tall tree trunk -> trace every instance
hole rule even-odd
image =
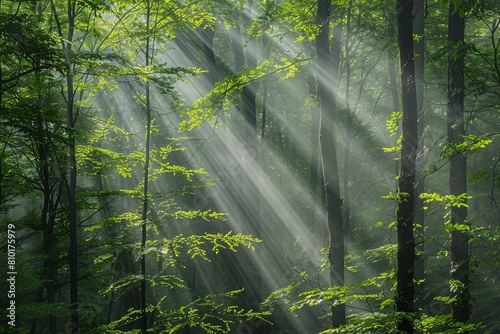
[[[66,10],[68,30],[67,35],[63,38],[63,32],[57,10],[53,0],[51,0],[51,6],[65,58],[68,67],[66,70],[66,115],[68,138],[69,181],[67,181],[68,204],[69,218],[69,249],[68,253],[70,272],[70,292],[71,314],[71,332],[76,333],[80,332],[80,326],[78,310],[78,237],[77,204],[76,197],[77,175],[76,144],[76,133],[75,128],[77,117],[74,111],[74,100],[75,96],[74,81],[75,65],[72,54],[73,39],[75,27],[76,4],[71,0],[67,0]]]
[[[464,38],[465,18],[460,16],[453,4],[450,0],[448,35],[449,41],[452,48],[448,60],[448,97],[447,126],[448,140],[451,145],[457,145],[463,142],[465,133],[464,120],[464,69],[465,47]],[[468,323],[470,314],[469,293],[469,238],[466,232],[455,229],[452,232],[451,254],[452,258],[451,276],[457,288],[452,290],[452,295],[456,300],[452,307],[454,320],[464,323]],[[450,194],[457,196],[467,192],[466,173],[466,157],[463,152],[459,152],[450,158]],[[467,216],[467,209],[464,205],[460,207],[452,206],[451,211],[451,220],[453,224],[468,225]]]
[[[349,2],[346,24],[345,49],[345,59],[346,79],[345,102],[346,113],[345,134],[344,162],[343,171],[344,216],[345,221],[344,226],[345,234],[349,236],[352,228],[351,224],[350,199],[349,183],[350,175],[350,166],[351,144],[353,133],[352,129],[353,121],[353,111],[351,111],[350,94],[350,77],[351,73],[350,54],[350,44],[351,26],[350,22],[351,18],[351,10],[352,2]]]
[[[45,293],[47,303],[52,304],[56,302],[56,270],[54,260],[53,248],[55,239],[54,231],[56,220],[56,211],[59,205],[62,193],[62,188],[61,184],[52,184],[51,179],[51,174],[49,168],[50,157],[49,156],[49,144],[45,137],[44,120],[41,109],[42,107],[42,96],[40,92],[36,104],[38,112],[37,118],[38,135],[37,142],[37,155],[40,162],[39,175],[41,182],[43,194],[43,202],[40,221],[41,222],[43,243],[43,253],[46,257],[41,274],[41,281],[45,283],[39,288],[38,299],[39,303],[43,303]],[[56,315],[49,315],[48,320],[50,333],[57,333],[57,319]],[[41,81],[38,73],[36,73],[37,87],[41,89]],[[32,333],[36,327],[36,319],[32,324]]]
[[[141,229],[141,253],[140,264],[141,286],[140,308],[141,312],[141,330],[142,334],[147,334],[147,315],[146,310],[147,306],[146,301],[146,255],[145,255],[147,236],[148,211],[149,193],[149,176],[150,154],[151,126],[152,119],[151,114],[150,87],[149,79],[145,81],[145,100],[146,124],[145,147],[145,152],[143,188],[142,226]],[[150,64],[150,21],[151,11],[150,4],[150,0],[146,0],[147,9],[146,10],[146,45],[144,53],[145,59],[145,63],[146,69]]]
[[[415,201],[416,245],[417,256],[415,266],[415,281],[419,282],[415,287],[415,304],[416,310],[421,310],[424,306],[424,281],[425,277],[424,246],[424,218],[423,201],[419,195],[425,191],[425,185],[424,170],[425,166],[424,145],[424,129],[425,125],[424,120],[424,59],[425,47],[424,24],[425,5],[424,0],[416,0],[414,10],[415,16],[413,24],[414,34],[418,35],[419,39],[414,42],[415,54],[415,76],[418,120],[417,123],[418,147],[416,161],[416,178]]]
[[[398,329],[407,333],[413,333],[413,322],[411,318],[414,311],[414,282],[415,245],[413,232],[415,209],[414,202],[416,155],[418,147],[417,126],[417,116],[414,57],[412,24],[407,24],[412,21],[413,0],[397,0],[398,43],[400,58],[403,115],[402,130],[402,143],[399,178],[397,222],[398,247],[397,256],[397,278],[396,301],[396,310],[407,314],[398,322]]]
[[[340,56],[340,34],[335,30],[331,54],[329,49],[330,21],[330,16],[332,12],[331,2],[327,0],[318,0],[316,22],[321,28],[320,32],[316,39],[315,44],[317,55],[317,60],[315,66],[315,71],[318,82],[318,93],[321,115],[320,138],[323,172],[323,186],[325,190],[325,204],[330,242],[328,255],[330,266],[330,286],[344,286],[344,234],[340,193],[340,184],[337,157],[334,125],[335,111],[335,89],[338,84],[338,72]],[[342,303],[336,306],[332,306],[332,320],[333,326],[339,326],[345,324],[346,320],[345,309],[345,304]]]
[[[43,108],[43,80],[40,70],[35,70],[35,78],[37,93],[37,98],[35,103],[36,119],[36,130],[35,134],[36,146],[36,150],[35,154],[39,163],[38,176],[40,177],[43,199],[40,221],[42,229],[42,251],[45,257],[41,271],[40,278],[43,283],[39,288],[37,299],[39,303],[44,303],[44,294],[46,295],[45,299],[48,304],[52,304],[56,302],[56,271],[53,250],[55,239],[55,234],[56,212],[59,206],[63,190],[63,183],[56,181],[50,170],[49,165],[52,161],[50,140],[49,136],[49,132],[45,125],[45,118]],[[50,333],[57,333],[57,319],[56,315],[48,315],[48,325]],[[37,325],[37,319],[33,319],[31,326],[31,332],[35,334]],[[39,57],[35,57],[34,64],[34,68],[40,68],[41,62]],[[42,14],[34,5],[33,10],[34,15],[41,16]],[[61,174],[64,178],[64,173],[62,170]]]

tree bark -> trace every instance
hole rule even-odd
[[[323,173],[323,186],[325,190],[325,205],[329,235],[329,251],[328,255],[330,266],[330,286],[344,286],[344,229],[342,215],[340,192],[340,184],[337,157],[334,125],[335,111],[335,89],[338,85],[338,73],[340,58],[340,40],[339,25],[336,26],[331,54],[329,49],[330,19],[333,9],[329,0],[318,0],[316,22],[321,28],[315,42],[317,57],[315,67],[315,71],[318,82],[318,93],[321,115],[320,139]],[[340,326],[346,323],[345,304],[341,303],[336,306],[332,306],[332,326]]]
[[[51,0],[51,7],[57,27],[66,63],[68,67],[66,70],[66,117],[68,137],[69,180],[67,180],[68,207],[69,215],[69,249],[68,253],[70,272],[70,292],[71,314],[71,325],[70,329],[72,333],[76,333],[80,332],[80,324],[78,310],[79,299],[78,294],[78,234],[77,203],[76,198],[77,176],[76,143],[76,133],[75,128],[77,117],[74,111],[74,101],[75,95],[74,82],[75,64],[72,58],[72,50],[75,25],[75,18],[76,10],[75,5],[71,0],[67,0],[66,10],[68,30],[66,37],[63,38],[63,34],[60,19],[59,21],[57,10],[53,0]]]
[[[62,185],[59,183],[53,184],[52,177],[48,164],[51,159],[49,156],[49,144],[45,137],[44,120],[41,110],[37,116],[38,137],[37,140],[37,153],[40,166],[38,171],[41,183],[43,195],[43,202],[40,221],[43,235],[43,253],[46,257],[41,274],[41,281],[45,283],[40,287],[38,295],[38,300],[41,304],[43,300],[44,289],[45,287],[46,301],[49,305],[56,302],[56,271],[53,250],[55,239],[54,231],[56,220],[56,210],[58,209],[62,193]],[[51,314],[48,319],[50,333],[57,333],[57,317]],[[42,108],[42,97],[40,92],[36,105],[38,109]],[[41,84],[38,73],[37,78],[38,87],[40,90]],[[36,328],[36,319],[34,321],[32,329]]]
[[[349,2],[346,23],[345,50],[346,87],[345,94],[346,121],[345,126],[344,162],[343,171],[343,182],[344,204],[344,228],[346,235],[350,236],[352,228],[351,223],[351,217],[350,206],[351,204],[349,187],[350,173],[350,166],[351,144],[353,133],[352,129],[354,117],[351,110],[350,95],[350,79],[351,71],[350,56],[351,18],[351,10],[352,2]]]
[[[464,75],[465,44],[464,42],[465,18],[460,16],[452,2],[449,4],[449,15],[448,38],[452,48],[448,60],[448,95],[447,128],[449,145],[457,145],[463,142],[465,133],[464,120],[464,92],[465,88]],[[457,300],[452,306],[454,320],[464,323],[468,323],[470,314],[469,275],[469,237],[466,232],[455,229],[452,232],[451,257],[452,255],[451,274],[452,280],[459,283],[459,289],[452,289],[452,296]],[[458,152],[450,158],[450,194],[457,196],[467,192],[466,157],[464,152]],[[465,206],[460,207],[452,206],[451,211],[451,220],[452,224],[468,225],[467,216],[467,210]]]
[[[407,333],[413,333],[412,313],[414,312],[414,282],[415,245],[413,232],[415,212],[414,194],[415,190],[416,156],[418,147],[417,126],[417,116],[414,57],[412,24],[407,24],[412,21],[413,0],[397,0],[398,43],[400,58],[403,115],[402,128],[402,143],[399,178],[397,222],[398,247],[397,256],[397,278],[396,301],[396,311],[406,313],[398,324],[398,329]]]
[[[416,250],[417,254],[415,266],[415,281],[419,282],[415,287],[415,306],[417,310],[423,309],[424,305],[425,268],[424,255],[424,231],[425,223],[424,218],[423,201],[419,195],[425,191],[425,185],[424,170],[425,166],[424,143],[425,112],[424,105],[424,59],[425,47],[424,24],[425,4],[424,0],[416,0],[414,10],[415,17],[413,22],[414,34],[418,35],[419,39],[414,42],[415,54],[415,76],[418,120],[417,125],[418,147],[416,161],[416,181],[415,200]]]

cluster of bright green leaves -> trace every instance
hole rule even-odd
[[[218,116],[220,111],[226,111],[239,103],[239,94],[246,84],[274,76],[282,79],[293,77],[303,63],[309,60],[298,57],[296,58],[283,58],[277,63],[272,60],[266,60],[254,68],[247,68],[236,74],[233,73],[226,76],[224,80],[217,82],[214,89],[209,92],[203,97],[195,101],[192,106],[184,109],[181,115],[189,119],[181,121],[180,127],[180,131],[189,131],[200,126],[205,122],[214,119]]]
[[[343,286],[324,286],[319,279],[321,272],[329,267],[328,259],[323,259],[323,263],[318,272],[311,274],[306,271],[298,272],[299,281],[292,282],[286,286],[273,292],[264,304],[272,310],[280,305],[278,301],[285,304],[287,310],[296,313],[305,308],[314,308],[326,313],[330,312],[331,307],[340,304],[369,305],[364,312],[357,312],[353,314],[346,325],[326,330],[320,333],[386,333],[393,332],[397,325],[398,320],[404,315],[392,311],[394,302],[392,289],[395,283],[394,265],[397,245],[389,244],[377,248],[368,250],[362,253],[350,253],[346,260],[348,264],[347,268],[352,276],[351,282]],[[366,265],[367,262],[379,268],[386,268],[379,276],[364,277],[364,270],[358,270]],[[329,248],[323,248],[322,253],[327,254]]]
[[[421,193],[420,198],[424,200],[424,203],[439,202],[444,202],[447,209],[453,207],[468,207],[466,201],[473,198],[467,194],[453,195],[441,195],[437,193]],[[428,209],[425,206],[424,209]]]
[[[328,329],[324,331],[320,332],[320,334],[346,333],[347,334],[375,334],[400,333],[395,328],[397,323],[404,317],[404,314],[396,312],[386,314],[384,313],[375,312],[375,313],[358,314],[355,319],[350,319],[346,325]]]
[[[321,332],[322,334],[331,333],[386,333],[394,331],[398,321],[403,315],[396,312],[390,312],[384,313],[382,310],[386,307],[393,304],[394,299],[386,296],[383,287],[387,282],[393,280],[394,276],[389,273],[384,273],[376,277],[367,278],[357,282],[352,282],[344,286],[333,286],[324,288],[320,286],[300,292],[302,285],[312,286],[317,284],[310,280],[306,272],[300,272],[302,282],[293,282],[281,289],[276,290],[270,295],[266,301],[266,305],[272,306],[275,300],[279,300],[289,305],[288,308],[291,312],[296,312],[304,307],[320,307],[324,305],[326,310],[333,306],[343,303],[348,303],[365,302],[370,303],[377,302],[379,306],[379,311],[365,312],[359,313],[353,316],[346,325],[328,329]]]
[[[193,301],[181,306],[177,308],[171,308],[169,301],[169,296],[164,296],[158,301],[156,305],[150,305],[147,309],[147,313],[155,313],[157,316],[154,325],[155,333],[175,333],[188,328],[194,330],[199,330],[209,334],[219,334],[232,332],[238,324],[247,321],[266,321],[264,317],[269,313],[250,310],[245,310],[231,305],[241,290],[224,293],[212,294],[198,298]],[[107,325],[102,326],[91,333],[123,333],[123,331],[116,329],[139,318],[141,313],[137,310],[131,310],[128,314],[117,320]],[[138,330],[131,333],[141,333]]]
[[[402,117],[402,112],[398,111],[394,111],[393,113],[392,111],[390,118],[386,120],[386,127],[389,132],[391,137],[398,134],[399,132],[399,125],[401,121]],[[382,148],[384,152],[389,152],[387,153],[400,151],[402,146],[401,147],[402,134],[400,134],[399,138],[397,138],[396,142],[396,146]]]
[[[254,251],[254,244],[260,242],[260,240],[251,236],[243,234],[234,234],[230,231],[226,233],[205,233],[200,235],[196,234],[186,236],[182,234],[177,235],[172,238],[161,238],[147,241],[146,247],[142,253],[139,244],[129,244],[130,250],[134,250],[138,257],[142,254],[154,254],[157,261],[161,262],[164,269],[177,266],[182,266],[180,260],[185,253],[192,259],[198,257],[206,261],[210,261],[208,254],[209,250],[217,255],[221,250],[228,250],[233,252],[237,252],[239,247],[243,247]],[[181,278],[171,275],[163,273],[148,277],[155,284],[160,284],[172,287],[185,287],[184,282]],[[128,286],[140,280],[140,275],[132,275],[121,278],[113,282],[102,292],[104,295]],[[95,264],[109,264],[109,262],[114,260],[112,254],[102,254],[94,260]],[[140,220],[140,215],[135,219]]]
[[[454,207],[460,208],[461,207],[468,207],[467,200],[472,199],[472,196],[468,195],[465,193],[458,195],[441,195],[437,193],[423,193],[419,196],[424,202],[426,204],[434,202],[443,202],[446,209]],[[447,232],[451,232],[453,230],[459,231],[464,233],[468,233],[472,227],[467,223],[463,224],[455,223],[451,221],[447,221],[444,226],[444,227]],[[427,210],[429,207],[425,207],[422,209]]]
[[[359,283],[352,283],[342,286],[332,286],[325,289],[318,288],[301,293],[299,295],[302,299],[292,305],[290,309],[294,311],[303,307],[304,306],[315,306],[321,303],[326,302],[334,306],[339,304],[352,303],[369,299],[374,299],[383,298],[383,296],[380,292],[371,294],[360,292],[370,287],[375,287],[380,288],[386,278],[376,277],[374,278],[367,279]]]
[[[486,134],[479,136],[470,134],[463,136],[463,141],[459,143],[447,143],[443,145],[443,149],[441,154],[441,158],[446,158],[448,159],[459,153],[467,152],[471,154],[477,151],[477,150],[486,148],[486,146],[492,143],[491,135]]]
[[[148,306],[148,312],[158,312],[154,326],[156,333],[172,333],[188,327],[193,329],[200,328],[209,333],[229,333],[233,325],[245,320],[258,319],[263,319],[267,312],[248,311],[232,305],[231,300],[221,300],[235,297],[240,291],[232,291],[225,293],[200,297],[187,304],[173,307],[168,295],[164,296],[157,304]],[[201,235],[194,234],[187,236],[180,234],[170,238],[148,240],[143,253],[139,244],[131,245],[134,251],[139,257],[142,253],[155,255],[157,261],[162,263],[163,271],[147,278],[153,286],[158,286],[179,290],[184,290],[188,293],[186,283],[177,275],[169,274],[166,270],[172,267],[182,267],[180,260],[185,253],[192,258],[198,257],[209,262],[208,250],[217,254],[220,250],[224,249],[236,252],[239,247],[254,249],[254,244],[261,241],[248,235],[227,233],[205,233]],[[141,275],[129,274],[114,281],[108,287],[102,291],[103,295],[119,292],[141,281]],[[119,319],[101,327],[98,329],[111,333],[121,333],[117,328],[138,319],[139,315],[138,310],[131,309]],[[97,261],[108,264],[110,257],[101,256]]]
[[[260,36],[266,33],[281,39],[285,38],[291,38],[297,43],[306,41],[313,42],[320,31],[320,25],[316,23],[316,3],[304,0],[290,0],[281,2],[267,2],[261,14],[257,19],[253,21],[248,33],[252,36]],[[334,1],[333,5],[339,8],[343,9],[347,8],[349,1],[343,0]],[[332,22],[336,20],[332,19]]]
[[[316,7],[315,2],[309,2],[301,0],[293,0],[280,3],[274,2],[266,6],[265,11],[254,21],[249,29],[250,33],[255,36],[259,36],[263,34],[271,31],[273,35],[282,38],[286,36],[292,34],[296,42],[300,42],[304,40],[314,41],[315,36],[319,33],[320,27],[315,23]]]
[[[476,323],[470,322],[465,324],[461,322],[457,322],[454,318],[452,312],[445,314],[437,314],[433,315],[427,314],[423,314],[420,318],[416,319],[416,328],[421,330],[425,333],[438,333],[442,334],[463,333],[470,333],[468,332],[484,328],[484,326],[480,323]],[[446,296],[435,296],[434,300],[445,305],[450,306],[457,303],[458,301],[456,297]],[[463,282],[451,279],[449,283],[451,292],[456,293],[464,288]]]
[[[465,324],[460,322],[456,322],[453,318],[453,314],[449,313],[448,314],[434,315],[429,315],[425,314],[420,318],[415,320],[415,327],[419,329],[424,333],[454,334],[464,333],[468,333],[484,328],[482,324],[469,323]]]
[[[194,234],[187,236],[179,234],[171,238],[165,238],[157,240],[149,240],[144,253],[154,253],[158,260],[162,259],[164,266],[169,267],[179,265],[178,260],[183,254],[187,254],[192,258],[199,257],[206,261],[210,261],[207,251],[217,254],[223,249],[229,250],[236,253],[239,247],[244,247],[254,251],[254,244],[260,242],[260,240],[251,236],[243,234],[234,234],[230,231],[226,233],[210,233],[206,232],[200,235]]]

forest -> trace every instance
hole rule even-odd
[[[500,333],[500,221],[500,1],[487,0],[0,0],[0,267],[1,333],[88,333],[275,334]]]

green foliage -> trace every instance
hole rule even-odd
[[[424,315],[416,321],[415,327],[425,333],[453,334],[456,333],[466,333],[484,328],[484,326],[480,324],[466,324],[454,321],[453,316],[450,312],[449,314],[435,315]]]
[[[383,147],[382,150],[387,153],[397,152],[401,150],[401,147],[402,135],[399,130],[399,125],[401,121],[403,114],[399,111],[395,111],[391,113],[391,117],[390,118],[386,120],[386,127],[391,137],[395,135],[400,134],[396,141],[397,146],[387,147]]]
[[[387,278],[385,277],[375,277],[363,281],[359,283],[353,283],[343,286],[334,286],[324,289],[319,288],[307,291],[299,294],[300,300],[292,305],[290,309],[292,312],[305,306],[315,306],[325,302],[329,303],[333,307],[339,304],[352,303],[359,301],[363,301],[367,299],[373,299],[384,298],[380,293],[367,294],[362,292],[355,292],[358,291],[362,291],[371,287],[375,287],[380,288],[384,282],[381,282]]]
[[[472,199],[472,196],[466,194],[466,193],[458,195],[441,195],[437,193],[420,193],[420,198],[424,200],[424,203],[440,202],[444,202],[445,208],[448,209],[452,207],[468,207],[466,201]],[[423,208],[427,210],[427,207]]]
[[[217,254],[223,249],[227,249],[236,253],[238,247],[245,247],[254,250],[253,244],[261,241],[251,236],[240,234],[233,234],[231,230],[225,234],[219,233],[215,234],[205,233],[202,235],[194,235],[188,236],[180,235],[176,235],[172,240],[164,239],[157,249],[148,248],[147,252],[152,251],[159,252],[166,255],[170,261],[172,260],[171,256],[178,258],[181,254],[181,250],[187,247],[186,254],[193,258],[198,256],[205,260],[209,261],[206,249],[202,246],[211,245],[211,251]],[[156,242],[152,242],[154,245]]]
[[[480,136],[469,134],[471,135],[464,135],[463,138],[464,140],[460,143],[449,143],[442,145],[443,149],[441,154],[441,158],[446,158],[448,159],[454,156],[454,155],[466,152],[470,155],[480,149],[485,149],[488,145],[492,143],[493,141],[488,134]]]
[[[390,314],[376,313],[358,314],[355,318],[349,320],[348,324],[320,332],[320,334],[340,333],[361,334],[371,334],[400,333],[404,333],[394,329],[397,327],[397,323],[405,316],[400,313],[395,312]]]
[[[219,272],[222,260],[215,255],[254,249],[261,239],[231,231],[231,226],[223,222],[237,217],[197,206],[192,197],[214,182],[203,168],[186,163],[184,141],[199,138],[170,138],[177,125],[173,116],[185,102],[177,88],[198,90],[197,78],[203,71],[196,67],[205,62],[202,28],[211,29],[217,66],[223,76],[210,92],[183,110],[182,130],[191,130],[240,104],[240,92],[247,83],[266,83],[266,90],[257,90],[258,109],[267,103],[267,118],[257,117],[263,128],[263,159],[274,174],[265,181],[280,181],[280,192],[300,214],[300,221],[311,221],[301,210],[307,190],[296,191],[292,182],[309,176],[309,149],[297,149],[297,138],[308,141],[312,119],[308,110],[319,102],[312,91],[306,92],[314,41],[320,28],[316,21],[317,3],[303,0],[253,2],[251,17],[243,17],[247,0],[120,1],[78,0],[68,12],[66,2],[54,1],[54,9],[47,2],[3,1],[0,16],[0,213],[2,222],[14,222],[19,228],[19,317],[24,323],[19,333],[37,321],[37,332],[48,330],[48,319],[56,313],[60,332],[70,315],[68,283],[68,210],[66,189],[68,134],[77,144],[80,287],[82,332],[97,333],[140,332],[131,328],[140,315],[134,296],[142,277],[138,272],[138,257],[148,254],[148,287],[151,297],[147,312],[154,323],[151,332],[164,333],[191,331],[210,333],[235,333],[241,321],[263,321],[284,306],[305,324],[307,311],[320,323],[327,318],[333,304],[346,303],[352,307],[347,325],[322,331],[326,333],[396,333],[396,324],[404,316],[414,316],[415,329],[423,333],[457,333],[482,329],[480,324],[457,324],[447,312],[456,299],[441,292],[429,302],[444,305],[445,312],[404,315],[394,311],[394,288],[397,244],[394,239],[393,202],[369,200],[371,192],[379,199],[380,191],[371,191],[372,177],[391,164],[374,151],[394,153],[400,151],[399,125],[402,113],[394,111],[386,121],[388,106],[386,51],[396,43],[387,32],[394,3],[334,0],[331,27],[341,22],[346,30],[345,10],[351,11],[350,36],[341,47],[350,47],[350,87],[344,87],[345,72],[341,72],[337,129],[340,142],[351,133],[356,148],[351,167],[357,178],[346,183],[346,188],[357,194],[349,205],[353,240],[346,261],[348,285],[329,288],[327,259],[314,275],[297,265],[292,276],[282,277],[285,287],[272,292],[261,313],[237,307],[243,291],[213,293],[205,291],[197,272],[198,264],[209,266],[217,276],[206,278],[223,290],[227,274]],[[475,316],[489,321],[489,333],[499,328],[491,306],[496,304],[499,229],[495,202],[500,181],[496,153],[498,97],[498,2],[451,0],[460,16],[467,15],[467,43],[449,46],[446,42],[446,7],[434,2],[426,18],[426,118],[429,128],[425,151],[431,181],[442,187],[441,174],[447,162],[438,165],[433,145],[444,132],[442,95],[446,86],[446,57],[456,58],[467,48],[466,70],[467,134],[461,142],[442,145],[441,160],[463,154],[468,160],[468,178],[473,183],[469,193],[456,196],[425,193],[421,197],[428,206],[467,208],[483,226],[445,222],[445,230],[466,233],[474,245],[470,266],[481,289],[475,289]],[[434,235],[433,210],[425,211],[429,218],[425,233],[428,286],[432,288],[450,254],[443,234]],[[252,39],[266,50],[258,55],[260,64],[233,74],[230,70],[233,54],[230,31],[240,28],[244,44]],[[151,84],[153,120],[149,194],[143,197],[145,83]],[[77,129],[73,131],[61,111],[68,101],[65,73],[73,74]],[[70,64],[66,63],[60,43],[70,32],[66,22],[67,13],[76,14]],[[284,246],[285,251],[309,242],[318,246],[325,233],[311,223],[311,240]],[[144,251],[137,241],[140,226],[146,223],[149,240]],[[261,205],[270,230],[277,228],[270,208]],[[397,140],[389,148],[377,141],[381,133]],[[147,222],[143,222],[140,208],[145,199],[150,203]],[[391,192],[386,198],[404,202],[408,194]],[[350,91],[351,110],[344,110],[342,94]],[[345,129],[343,120],[353,110],[353,129]],[[55,287],[56,302],[47,302],[48,287]],[[151,41],[148,67],[145,63],[145,39]],[[278,249],[288,238],[272,240],[265,240]],[[294,250],[301,262],[308,258],[305,249]],[[463,288],[456,280],[448,283],[453,292]],[[270,159],[282,155],[294,156],[283,162]],[[227,112],[229,124],[241,125]],[[149,12],[150,27],[145,26],[145,13]],[[189,52],[174,47],[186,44]],[[19,216],[20,209],[29,213]]]
[[[399,125],[401,121],[403,114],[399,111],[395,111],[391,113],[391,117],[390,118],[386,120],[386,127],[389,131],[390,135],[393,136],[397,134],[399,130]]]
[[[279,63],[272,60],[265,60],[259,65],[254,68],[245,68],[240,73],[227,75],[224,80],[216,83],[214,89],[201,98],[195,101],[191,107],[184,109],[181,115],[188,118],[188,120],[183,120],[180,124],[180,131],[189,131],[201,126],[205,121],[213,120],[218,116],[220,111],[227,111],[233,106],[239,104],[239,94],[247,83],[256,82],[275,76],[282,79],[293,77],[300,65],[309,60],[297,57],[292,59],[282,58]]]
[[[169,307],[169,296],[162,297],[157,304],[151,305],[147,308],[147,312],[157,314],[156,320],[150,331],[156,333],[175,333],[186,329],[201,330],[206,333],[212,334],[221,333],[229,333],[235,330],[237,325],[245,321],[257,320],[266,321],[264,317],[270,313],[266,312],[260,312],[242,309],[235,306],[229,306],[241,291],[241,290],[218,294],[211,294],[197,299],[178,308],[173,308]],[[131,309],[124,317],[108,325],[101,327],[91,333],[122,333],[118,328],[139,318],[138,310]]]

